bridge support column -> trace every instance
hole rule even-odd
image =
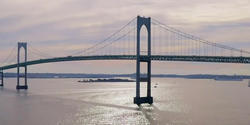
[[[25,65],[20,65],[20,49],[23,48],[25,52],[24,62],[27,62],[27,43],[20,42],[19,44],[18,42],[18,48],[17,63],[17,84],[16,89],[18,90],[23,89],[27,90],[25,89],[28,89],[27,80],[27,66]],[[20,78],[24,78],[24,85],[20,85]],[[24,68],[24,72],[22,75],[20,72],[20,68]]]
[[[134,97],[134,104],[141,105],[139,104],[145,103],[152,104],[153,102],[153,97],[151,97],[151,19],[149,18],[142,17],[138,16],[137,19],[137,48],[136,73],[136,97]],[[140,32],[141,28],[144,24],[147,30],[148,36],[148,51],[147,55],[140,56]],[[140,83],[142,82],[147,82],[147,96],[145,97],[140,97]],[[147,63],[147,76],[146,78],[142,78],[140,72],[140,63],[143,62]]]
[[[4,85],[4,75],[3,71],[0,71],[0,75],[1,79],[0,78],[1,81],[0,86],[3,87]]]

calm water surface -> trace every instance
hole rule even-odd
[[[15,91],[16,79],[5,79],[5,87],[0,90],[0,125],[71,125],[94,124],[154,124],[177,125],[250,125],[250,87],[247,86],[247,80],[243,81],[225,81],[203,80],[181,79],[154,78],[152,86],[152,95],[154,98],[154,103],[152,106],[148,105],[143,105],[139,108],[133,104],[133,98],[135,95],[135,83],[78,83],[78,79],[29,79],[29,91]],[[146,95],[145,90],[145,84],[143,84],[141,95]],[[158,84],[156,88],[153,86]]]

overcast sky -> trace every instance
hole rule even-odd
[[[1,63],[16,45],[18,41],[24,41],[29,43],[34,47],[44,52],[49,53],[54,56],[62,56],[72,52],[77,49],[83,49],[96,43],[117,30],[133,18],[139,15],[149,16],[163,22],[168,25],[189,33],[203,38],[207,40],[221,43],[227,45],[250,51],[250,0],[0,0],[0,61]],[[72,62],[40,65],[29,67],[29,72],[64,72],[87,73],[131,73],[135,72],[135,61],[81,61],[79,62]],[[152,71],[155,73],[176,73],[180,74],[203,73],[228,74],[250,74],[250,66],[241,64],[222,64],[200,63],[164,62],[153,63],[153,67]]]

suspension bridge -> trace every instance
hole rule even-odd
[[[109,36],[90,47],[73,52],[65,56],[58,57],[54,57],[49,54],[38,49],[29,44],[29,50],[26,42],[19,42],[17,48],[17,56],[14,54],[15,46],[5,60],[1,63],[3,64],[0,68],[0,73],[1,81],[0,86],[4,87],[4,71],[10,69],[17,68],[17,83],[16,90],[24,89],[28,89],[27,78],[27,67],[33,65],[39,64],[60,62],[69,61],[92,60],[136,60],[136,96],[134,99],[134,103],[138,105],[145,103],[153,104],[153,98],[151,95],[151,61],[179,61],[202,62],[227,63],[242,63],[246,64],[250,63],[250,57],[248,56],[250,52],[240,49],[208,41],[181,31],[177,29],[164,24],[157,20],[149,18],[137,16],[121,28]],[[147,97],[140,97],[140,82],[147,82]],[[147,73],[146,77],[142,77],[141,72],[141,63],[147,63]],[[24,56],[22,59],[20,52],[24,48]],[[24,68],[24,73],[20,73],[20,68]],[[20,83],[20,78],[24,78],[24,83]],[[145,32],[143,35],[142,30],[143,28]]]

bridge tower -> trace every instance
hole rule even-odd
[[[4,78],[3,70],[0,70],[0,78],[1,76],[0,81],[1,81],[0,86],[3,87],[4,86],[4,82],[3,78]]]
[[[153,102],[153,97],[151,97],[151,21],[150,17],[148,18],[138,16],[137,19],[137,52],[136,69],[136,97],[134,97],[134,104],[135,104],[139,105],[143,103],[147,103],[152,104]],[[147,55],[140,55],[140,33],[142,26],[145,26],[147,30],[147,36],[148,45],[147,50],[148,48]],[[147,82],[147,96],[145,97],[140,97],[140,82]],[[140,69],[140,63],[142,62],[147,63],[147,76],[146,78],[142,78],[141,76]]]
[[[25,65],[20,65],[20,54],[21,48],[23,48],[25,52],[24,63],[27,62],[27,43],[25,42],[19,42],[18,45],[17,65],[17,84],[16,88],[17,90],[22,89],[28,89],[27,82],[27,66]],[[23,77],[24,79],[24,85],[20,85],[20,77]],[[24,68],[24,72],[23,76],[21,73],[20,75],[20,68]]]

